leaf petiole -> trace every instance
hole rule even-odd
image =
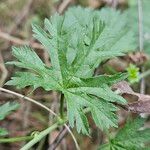
[[[61,93],[60,104],[60,116],[63,120],[64,116],[64,94]]]

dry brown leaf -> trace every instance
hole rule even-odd
[[[128,55],[128,61],[138,65],[142,65],[144,63],[149,59],[148,55],[142,52],[135,52]]]
[[[124,107],[129,111],[131,111],[137,113],[150,113],[150,96],[148,95],[141,94],[133,91],[132,89],[126,81],[121,81],[123,82],[120,82],[112,86],[112,88],[116,90],[117,92],[118,93],[122,95],[124,94],[136,96],[138,97],[138,100],[136,102],[130,103]]]

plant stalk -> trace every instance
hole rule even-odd
[[[64,94],[61,93],[60,104],[60,116],[63,120],[64,116]]]
[[[56,123],[46,129],[41,132],[36,136],[29,142],[24,146],[19,150],[29,150],[32,146],[38,142],[47,135],[58,127],[60,124],[56,122]]]
[[[138,0],[138,19],[139,33],[139,48],[140,52],[142,52],[144,48],[144,40],[143,36],[144,38],[143,33],[143,13],[142,0]],[[145,93],[145,79],[143,78],[141,79],[140,88],[140,93],[143,94]],[[141,67],[141,72],[144,72],[145,70],[144,66]]]
[[[10,143],[24,141],[33,139],[33,136],[23,136],[25,137],[20,137],[6,138],[2,138],[0,139],[0,143]]]

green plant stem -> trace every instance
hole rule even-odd
[[[0,87],[0,91],[4,92],[17,96],[26,100],[32,103],[37,105],[51,113],[58,119],[59,117],[54,111],[42,104],[33,99],[30,98],[20,94],[13,91],[8,90]],[[67,125],[68,124],[64,124],[64,126],[65,126],[72,137],[75,143],[75,145],[77,149],[78,150],[80,149],[77,142],[75,137],[71,130],[70,129]]]
[[[64,116],[64,94],[61,94],[60,103],[60,116],[63,120]]]
[[[0,139],[0,143],[8,143],[17,142],[29,140],[33,139],[33,136],[23,136],[25,137],[20,137],[6,138],[2,138]]]
[[[65,126],[70,133],[71,134],[73,133],[71,132],[70,131],[70,130],[68,126],[67,127],[66,122],[69,120],[65,119],[67,120],[59,120],[54,124],[46,129],[42,131],[29,142],[19,150],[29,150],[32,146],[38,142],[47,135],[58,127],[62,125],[66,125]],[[74,139],[76,146],[77,149],[80,150],[80,149],[76,141],[76,139]],[[87,109],[84,111],[87,113],[90,111]],[[72,134],[73,138],[75,138],[74,135],[73,136]]]
[[[59,126],[60,126],[60,123],[56,123],[54,124],[41,132],[36,136],[29,142],[24,146],[19,150],[29,150],[32,146],[38,142],[44,137],[54,130]]]

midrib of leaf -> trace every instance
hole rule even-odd
[[[55,63],[57,64],[52,67],[57,68],[56,70],[59,70],[60,76],[62,83],[61,82],[62,86],[64,86],[64,82],[66,75],[65,76],[65,71],[67,66],[65,65],[67,65],[66,61],[67,63],[65,52],[62,48],[61,50],[61,45],[62,43],[60,42],[63,42],[63,38],[60,37],[63,37],[62,32],[64,22],[65,18],[64,16],[61,21],[60,27],[58,30],[58,23],[55,27],[57,33],[56,38],[56,42],[57,46],[53,48],[56,50],[54,50],[55,54],[54,55],[56,56],[56,60],[53,61],[55,61],[54,65]],[[50,31],[48,27],[47,28],[47,29],[49,32],[50,34]],[[55,39],[55,36],[54,37]]]
[[[57,60],[56,61],[60,71],[58,72],[60,72],[60,76],[63,83],[62,71],[61,68],[61,63],[60,62],[61,58],[59,54],[59,46],[60,48],[59,43],[59,34],[60,34],[61,37],[61,33],[62,32],[58,33],[58,29],[57,31],[57,45],[56,52]],[[61,30],[60,31],[62,31],[63,22],[64,22],[64,18],[63,17],[63,21],[61,24]]]

